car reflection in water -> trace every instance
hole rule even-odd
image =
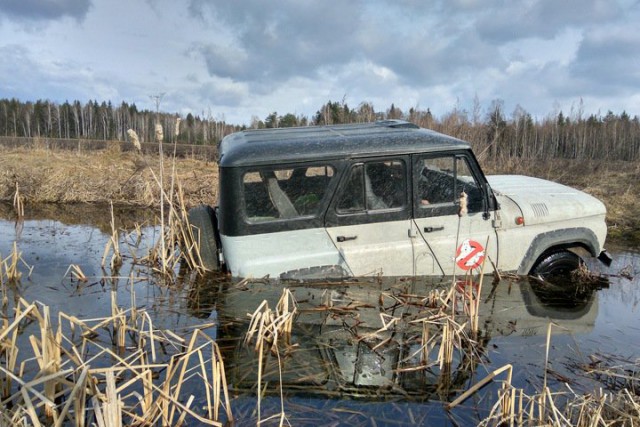
[[[261,385],[265,392],[280,393],[281,388],[285,395],[317,396],[379,400],[394,399],[421,401],[432,399],[450,400],[470,386],[470,378],[479,364],[486,362],[488,345],[493,337],[515,335],[525,336],[546,335],[550,321],[562,326],[551,330],[553,334],[590,332],[594,325],[598,311],[597,286],[587,285],[559,287],[523,278],[516,280],[505,280],[484,286],[479,305],[479,332],[475,336],[469,332],[469,315],[464,313],[464,303],[459,301],[453,305],[456,312],[454,330],[462,325],[462,333],[453,336],[455,348],[451,363],[440,363],[438,357],[443,348],[442,335],[447,316],[433,308],[436,296],[446,297],[452,282],[438,282],[391,279],[338,283],[277,283],[265,281],[243,282],[232,284],[216,281],[214,286],[208,285],[206,293],[192,295],[191,301],[198,301],[192,308],[201,316],[206,316],[215,306],[219,322],[218,343],[222,349],[230,388],[237,392],[256,392],[258,385],[258,356],[254,347],[243,342],[248,329],[250,315],[265,300],[274,311],[285,287],[291,290],[297,303],[298,310],[290,336],[279,345],[264,353]],[[458,299],[464,287],[458,284],[456,291]],[[423,342],[434,343],[426,351]]]

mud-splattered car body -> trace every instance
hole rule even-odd
[[[221,142],[219,164],[219,205],[214,208],[203,206],[191,210],[190,219],[199,236],[201,254],[208,269],[225,269],[235,277],[264,277],[287,279],[337,278],[368,275],[400,276],[417,275],[451,275],[466,269],[511,271],[519,274],[563,272],[577,268],[582,263],[577,254],[608,258],[603,250],[606,233],[604,205],[594,197],[572,188],[536,178],[517,176],[484,176],[469,143],[402,121],[388,120],[373,123],[241,131],[228,136]]]

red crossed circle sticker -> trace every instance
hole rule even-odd
[[[483,246],[479,243],[470,239],[465,239],[457,249],[455,263],[462,269],[466,271],[472,269],[474,269],[480,266],[484,260],[485,256],[485,252]]]

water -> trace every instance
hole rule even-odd
[[[121,230],[119,238],[125,261],[117,274],[100,266],[110,231],[108,209],[77,206],[54,211],[28,212],[25,221],[17,229],[7,206],[0,210],[0,254],[4,259],[12,250],[15,241],[25,263],[34,268],[29,279],[26,266],[20,267],[25,275],[18,285],[6,286],[11,300],[19,295],[29,302],[36,301],[82,319],[111,315],[111,291],[115,289],[118,306],[128,308],[135,294],[135,305],[148,311],[157,329],[169,329],[182,336],[192,327],[200,327],[221,345],[231,389],[233,414],[239,425],[256,423],[257,356],[240,343],[248,327],[248,315],[265,299],[273,310],[285,286],[292,290],[300,311],[292,330],[290,346],[281,348],[280,363],[275,355],[267,357],[263,379],[262,419],[279,412],[283,401],[286,417],[292,425],[451,425],[475,425],[495,404],[500,384],[494,382],[449,412],[444,405],[494,370],[508,364],[513,365],[513,384],[531,394],[542,389],[548,324],[553,321],[547,380],[553,391],[566,391],[565,380],[578,394],[608,385],[585,373],[584,365],[633,363],[640,355],[640,328],[637,323],[640,298],[640,253],[620,247],[610,252],[615,260],[609,269],[595,262],[589,267],[606,278],[606,282],[571,295],[544,292],[540,285],[526,280],[507,277],[493,286],[488,278],[483,285],[480,309],[480,337],[471,359],[456,352],[450,371],[436,366],[417,370],[421,329],[415,321],[423,316],[424,303],[410,295],[426,296],[450,284],[423,280],[391,280],[361,279],[352,283],[283,284],[264,281],[236,283],[223,276],[211,276],[199,281],[184,272],[171,284],[164,282],[147,267],[132,262],[143,257],[159,235],[150,213],[131,210],[116,210],[116,222]],[[69,265],[78,264],[89,280],[85,283],[70,279]],[[381,313],[400,319],[385,329],[386,318]],[[131,232],[136,224],[142,224],[143,236]],[[27,327],[22,334],[34,333]],[[282,381],[283,400],[279,396]]]

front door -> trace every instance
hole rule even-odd
[[[412,208],[409,195],[410,159],[407,155],[393,158],[356,161],[351,165],[329,210],[326,219],[327,231],[354,276],[373,275],[398,276],[430,274],[424,267],[434,263],[434,259],[411,219]],[[420,259],[421,263],[415,263],[416,259]]]
[[[474,160],[465,154],[417,155],[413,157],[413,185],[414,191],[413,200],[414,218],[417,229],[436,260],[436,273],[447,275],[459,274],[465,271],[460,265],[468,268],[474,265],[474,252],[478,252],[477,245],[481,246],[489,257],[485,265],[485,272],[493,271],[490,260],[497,264],[497,243],[495,230],[487,214],[489,199],[482,189],[480,172],[474,172]],[[474,269],[479,273],[479,267]]]

